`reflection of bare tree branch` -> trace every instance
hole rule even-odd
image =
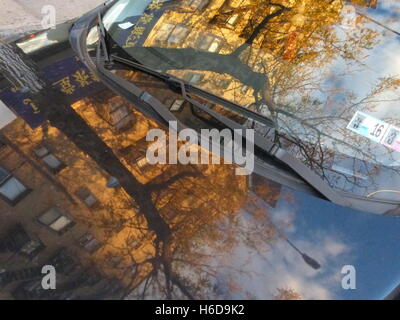
[[[303,119],[297,116],[282,109],[279,109],[275,112],[283,114],[298,121],[300,123],[308,127],[314,131],[320,136],[324,136],[335,142],[339,144],[342,144],[352,149],[353,149],[361,154],[367,159],[375,160],[374,159],[372,155],[357,147],[340,139],[332,137],[332,135],[330,135],[321,131],[321,130],[314,126],[308,123],[307,119]],[[296,136],[295,132],[294,134],[293,132],[294,136]],[[289,127],[288,125],[287,128]]]

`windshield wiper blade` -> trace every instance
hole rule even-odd
[[[201,89],[191,85],[189,83],[185,83],[185,88],[186,92],[194,93],[202,97],[211,102],[219,104],[224,107],[233,111],[240,114],[245,117],[258,122],[271,128],[275,128],[275,124],[273,120],[242,106],[230,101],[223,98],[210,92]],[[154,76],[163,81],[170,84],[178,83],[177,79],[161,72],[152,69],[130,60],[119,56],[114,54],[111,54],[110,58],[112,62],[116,62],[133,67],[137,70],[141,71]],[[180,91],[180,83],[178,87]]]
[[[319,193],[329,200],[337,204],[346,206],[350,206],[349,202],[335,190],[324,181],[314,172],[301,161],[282,148],[276,143],[260,135],[255,130],[254,135],[254,144],[269,155],[283,163],[291,169]],[[230,119],[207,107],[187,95],[186,89],[186,85],[183,81],[176,79],[172,80],[180,83],[182,96],[185,100],[192,104],[216,119],[231,129],[241,129],[243,133],[246,128]]]
[[[254,134],[254,141],[248,141],[260,149],[269,156],[272,157],[288,167],[293,171],[305,182],[326,199],[334,203],[345,206],[351,207],[350,202],[333,188],[300,160],[282,148],[276,143],[262,136],[255,131]],[[111,61],[120,63],[140,72],[152,75],[170,85],[174,85],[179,91],[183,99],[195,106],[221,123],[231,130],[240,129],[243,133],[247,128],[213,110],[188,96],[188,92],[194,88],[182,80],[152,69],[144,66],[132,61],[115,55],[111,55]],[[139,97],[146,103],[154,108],[160,114],[160,102],[146,91]],[[247,138],[243,136],[244,140]],[[197,88],[195,90],[201,90]]]
[[[103,58],[105,62],[110,62],[110,57],[108,45],[107,40],[107,33],[104,25],[102,19],[101,13],[99,11],[98,16],[98,31],[100,39],[97,50],[97,59],[100,59],[100,51],[102,48],[103,54]]]

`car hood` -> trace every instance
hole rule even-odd
[[[200,298],[235,299],[381,299],[390,293],[400,281],[400,243],[399,239],[400,219],[390,216],[378,215],[346,208],[293,189],[256,174],[244,177],[234,176],[232,168],[221,166],[207,169],[200,180],[189,180],[181,184],[169,186],[160,184],[160,194],[167,196],[172,194],[167,213],[175,223],[174,234],[175,257],[174,268],[177,274],[193,285]],[[46,67],[49,72],[61,78],[82,68],[74,57],[66,56]],[[81,91],[76,99],[86,99],[96,95],[99,89]],[[320,267],[315,268],[315,261]],[[158,298],[163,296],[154,294]]]
[[[400,281],[400,220],[392,216],[378,215],[346,208],[292,189],[255,174],[240,180],[220,173],[217,177],[206,179],[200,190],[192,185],[178,187],[185,191],[187,199],[175,199],[177,209],[184,203],[199,214],[178,227],[191,231],[178,233],[176,239],[180,253],[176,268],[183,277],[197,281],[204,285],[203,298],[244,299],[248,298],[267,299],[293,298],[314,299],[381,299],[390,293]],[[93,15],[81,19],[71,31],[70,38],[73,47],[90,68],[96,67],[89,61],[85,61],[86,54],[82,50],[82,32],[86,33]],[[218,216],[208,216],[203,207],[196,207],[196,202],[189,194],[204,199],[218,208]],[[321,266],[317,269],[306,259],[305,254]]]

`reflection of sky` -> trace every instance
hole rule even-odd
[[[363,213],[344,208],[340,208],[332,204],[301,193],[295,193],[295,205],[291,204],[281,198],[275,209],[265,207],[272,215],[277,225],[283,220],[292,222],[288,228],[280,228],[292,242],[303,251],[318,261],[322,266],[321,270],[316,271],[306,265],[298,253],[285,242],[281,240],[271,246],[270,251],[263,254],[256,253],[243,244],[237,247],[231,258],[232,265],[244,268],[250,275],[235,278],[237,283],[246,291],[250,292],[258,298],[272,298],[277,288],[291,288],[298,292],[305,299],[375,299],[382,298],[400,282],[400,219],[396,218]],[[356,266],[356,290],[342,290],[341,285],[342,276],[341,271],[343,266],[348,264]],[[231,298],[244,298],[243,294],[233,293]],[[284,192],[291,192],[287,188]]]
[[[326,90],[321,92],[315,91],[314,96],[325,101],[329,94],[329,99],[333,99],[336,106],[335,111],[337,111],[337,105],[343,104],[344,98],[344,90],[352,91],[360,98],[366,96],[373,88],[380,78],[390,76],[400,76],[400,41],[400,37],[389,31],[388,31],[372,22],[362,25],[362,27],[371,29],[378,32],[379,44],[375,46],[370,50],[365,50],[365,57],[359,61],[364,65],[361,66],[353,61],[346,61],[339,57],[332,61],[327,68],[315,68],[314,72],[316,79],[326,72],[326,77],[323,86]],[[380,1],[379,10],[372,9],[365,11],[367,15],[387,25],[391,28],[396,30],[400,30],[400,19],[392,19],[400,16],[400,2]],[[398,102],[381,102],[375,114],[380,118],[389,117],[393,117],[393,110],[398,107]],[[352,27],[339,26],[336,29],[338,38],[345,40],[345,33],[352,33]],[[387,93],[379,97],[384,99],[391,98],[400,98],[400,91]],[[328,93],[328,89],[341,89],[335,94]],[[329,109],[324,110],[325,114],[332,112],[330,103]],[[400,124],[400,116],[396,119]]]
[[[365,24],[365,27],[379,32],[379,44],[371,50],[365,52],[369,56],[361,61],[366,65],[364,68],[354,67],[358,71],[346,77],[342,77],[341,87],[350,89],[360,97],[365,96],[372,88],[373,84],[377,82],[379,78],[387,76],[400,76],[400,57],[398,53],[400,50],[400,36],[395,34],[372,22]],[[364,11],[370,17],[386,25],[395,30],[400,30],[400,3],[392,1],[380,1],[378,9],[371,9]],[[381,103],[376,114],[382,117],[389,116],[393,117],[392,110],[399,103]],[[346,64],[342,59],[337,59],[331,67],[333,73],[333,69],[338,73],[343,72],[356,65],[354,63],[350,64]]]
[[[296,216],[297,231],[293,236],[293,240],[302,239],[314,242],[313,238],[323,234],[330,237],[332,242],[344,246],[343,251],[328,262],[333,263],[328,268],[328,272],[340,272],[342,266],[346,264],[353,264],[357,271],[357,290],[342,290],[339,282],[332,288],[340,298],[380,298],[393,283],[400,281],[400,219],[361,213],[344,208],[339,211],[335,205],[319,200],[311,202],[311,197],[297,193],[299,209]],[[310,254],[315,255],[311,250]]]
[[[369,14],[373,14],[378,17],[395,18],[397,18],[400,11],[399,7],[395,5],[394,1],[380,1],[380,2],[379,6],[375,9],[369,8],[369,9],[365,11]]]
[[[350,75],[342,77],[340,87],[352,90],[360,99],[373,90],[374,84],[378,83],[379,79],[384,77],[393,76],[400,78],[400,36],[388,31],[372,22],[367,24],[368,28],[378,31],[380,43],[371,50],[367,51],[368,57],[362,61],[367,67],[361,68],[352,66],[339,59],[333,64],[332,69],[338,72],[345,72],[345,70],[353,68],[359,70]],[[379,119],[386,119],[391,124],[400,125],[400,114],[398,111],[400,96],[400,90],[398,89],[379,94],[374,100],[385,100],[396,99],[396,101],[382,101],[378,103],[376,109],[366,111]],[[367,10],[366,14],[374,19],[383,23],[395,30],[400,30],[400,3],[392,1],[381,1],[377,10],[371,9]],[[374,153],[381,162],[386,165],[399,165],[400,153],[396,152],[392,152],[392,157],[387,156],[384,148],[375,143],[365,139],[364,143],[371,146],[370,152]],[[398,184],[398,180],[388,179],[388,175],[374,178],[377,185],[385,186],[385,189],[395,189]],[[366,106],[361,106],[356,109],[362,109]]]
[[[382,78],[392,76],[400,78],[400,37],[371,21],[360,26],[371,29],[379,33],[378,42],[371,50],[364,50],[364,57],[357,63],[353,60],[347,61],[338,56],[327,66],[315,68],[313,72],[316,79],[322,77],[321,85],[324,90],[316,90],[312,93],[313,97],[327,103],[321,108],[324,115],[334,116],[339,115],[344,111],[345,117],[350,119],[357,110],[363,110],[377,118],[400,127],[400,115],[399,111],[400,97],[400,89],[390,89],[371,98],[375,102],[370,104],[361,104],[349,110],[350,103],[347,99],[345,93],[353,93],[356,97],[353,101],[359,101],[371,93]],[[339,143],[334,144],[330,137],[344,140],[374,157],[379,164],[390,166],[400,166],[400,153],[393,151],[389,153],[388,149],[366,138],[362,138],[355,133],[349,132],[345,129],[348,122],[337,119],[318,125],[323,132],[328,134],[330,138],[322,138],[325,146],[350,157],[358,157],[364,160],[365,156],[358,153],[355,149],[346,147]],[[370,17],[382,23],[395,30],[400,30],[400,1],[379,1],[378,9],[358,9]],[[375,183],[367,190],[361,189],[357,191],[352,183],[342,188],[348,191],[351,187],[353,192],[364,195],[379,189],[397,189],[399,182],[399,177],[389,170],[380,170],[379,175],[371,176],[368,182]],[[338,25],[336,29],[337,36],[343,40],[358,27]],[[306,140],[310,138],[313,143],[312,130],[305,132],[301,125],[297,130],[298,135]],[[310,108],[302,113],[302,118],[306,119],[314,116],[315,109]],[[297,124],[290,122],[289,127],[293,128]],[[351,163],[346,169],[353,170]],[[383,196],[393,197],[393,194]],[[337,176],[343,180],[345,177]]]

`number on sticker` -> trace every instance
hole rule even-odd
[[[374,128],[374,129],[370,134],[375,137],[378,138],[380,137],[382,133],[384,128],[385,128],[385,125],[384,125],[377,123]]]
[[[391,128],[384,142],[386,144],[390,146],[392,146],[396,140],[399,135],[400,135],[400,131],[394,128]]]

